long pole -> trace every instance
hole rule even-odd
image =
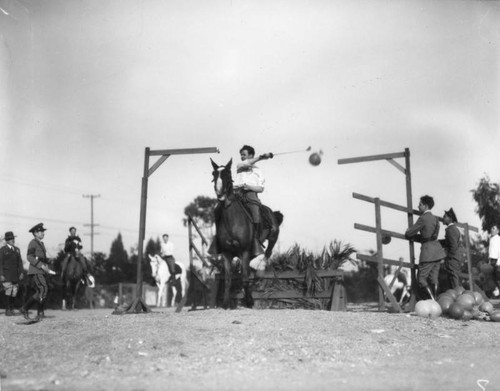
[[[93,259],[94,255],[94,226],[98,225],[99,224],[94,224],[94,198],[97,198],[101,196],[99,195],[95,195],[92,194],[88,195],[83,195],[84,198],[90,198],[91,204],[91,220],[90,227],[91,233],[90,231],[91,243],[90,253],[91,255],[91,259]],[[89,224],[84,224],[85,226],[89,226]]]
[[[405,148],[405,166],[406,188],[406,193],[408,213],[407,215],[408,227],[411,227],[413,224],[413,213],[409,211],[413,211],[412,190],[412,185],[410,163],[410,152],[409,148]],[[411,276],[411,281],[412,293],[410,296],[409,310],[413,311],[416,303],[417,291],[417,281],[415,267],[415,257],[414,242],[410,240],[409,243],[409,252],[411,268],[410,272]]]

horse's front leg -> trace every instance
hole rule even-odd
[[[231,258],[229,255],[225,254],[223,255],[224,263],[225,280],[224,287],[223,308],[225,309],[229,309],[230,307],[230,298],[231,278],[231,273],[232,273],[231,269],[232,267],[231,262]]]
[[[165,284],[159,283],[157,283],[158,291],[157,304],[157,308],[160,308],[162,303],[162,299],[164,294]]]
[[[252,292],[249,281],[249,274],[250,270],[249,263],[250,253],[246,252],[242,254],[241,275],[244,292],[244,305],[248,308],[252,308],[254,305],[254,301],[252,296]]]
[[[62,310],[67,310],[67,292],[66,281],[64,281],[62,287]],[[26,302],[26,301],[27,300],[23,301]]]

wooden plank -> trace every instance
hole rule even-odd
[[[385,160],[389,159],[405,157],[405,153],[403,152],[399,152],[401,153],[396,153],[384,154],[367,156],[350,158],[338,159],[338,164],[348,164],[362,162],[374,161],[381,160]]]
[[[418,268],[414,265],[408,262],[403,262],[384,258],[383,260],[384,264],[392,265],[397,266],[402,265],[402,267],[413,268]],[[370,255],[360,254],[356,254],[356,257],[361,260],[369,262],[376,263],[378,262],[377,257]]]
[[[409,240],[404,236],[406,235],[402,234],[392,231],[382,229],[381,231],[382,235],[386,235],[392,237],[405,240]],[[361,230],[369,232],[376,233],[377,229],[374,227],[364,225],[356,223],[354,225],[355,230],[356,229]]]
[[[377,280],[380,286],[386,294],[386,295],[389,299],[394,309],[398,312],[402,312],[401,307],[400,307],[392,293],[385,283],[385,282],[381,275],[380,274],[377,276]]]
[[[383,251],[382,234],[381,229],[382,231],[381,210],[380,199],[375,197],[375,207],[376,237],[377,250],[376,254],[378,265],[378,271],[379,275],[383,275],[383,270],[384,266],[383,259]],[[379,310],[383,310],[385,307],[385,301],[383,289],[379,289]]]
[[[380,200],[380,205],[386,207],[400,211],[417,215],[423,214],[419,211],[412,208],[405,207],[400,205],[389,202],[382,200]],[[375,203],[375,198],[353,192],[353,198],[361,200],[372,203]]]
[[[317,292],[314,296],[308,296],[301,293],[295,290],[287,290],[270,292],[260,291],[253,291],[251,296],[255,299],[265,300],[284,299],[308,299],[306,298],[315,299],[331,299],[331,289],[326,290],[321,292]],[[241,292],[236,295],[236,299],[242,299],[245,293]]]
[[[302,272],[294,271],[288,271],[279,273],[275,273],[271,271],[266,271],[262,277],[256,278],[250,278],[250,280],[259,279],[304,279],[306,275]],[[334,277],[339,278],[343,278],[345,272],[336,270],[316,270],[316,273],[319,278],[332,278]],[[217,273],[215,278],[220,279],[224,278],[221,273]],[[233,276],[233,279],[238,279],[240,276]]]
[[[187,154],[210,153],[219,153],[219,149],[215,147],[209,147],[205,148],[198,148],[178,149],[156,150],[150,150],[149,155],[152,156],[166,155],[181,154]]]
[[[406,207],[386,201],[380,199],[380,205],[385,207],[414,215],[420,216],[422,214],[419,210],[414,209],[410,206]],[[375,203],[375,198],[353,192],[352,194],[353,198],[372,203]],[[479,232],[478,228],[467,224],[468,223],[463,223],[457,222],[456,225],[465,229],[468,225],[468,231]],[[441,222],[443,221],[442,217],[437,217]],[[409,224],[410,227],[414,223]]]
[[[190,216],[188,216],[188,219],[189,223],[193,225],[196,230],[198,234],[201,238],[202,240],[202,244],[208,245],[208,244],[202,232],[201,232],[193,218]],[[191,239],[191,236],[190,237]]]
[[[387,161],[395,167],[405,175],[406,175],[406,171],[404,167],[397,162],[392,159],[387,159]]]

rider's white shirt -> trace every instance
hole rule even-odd
[[[174,250],[174,245],[171,243],[173,242],[168,241],[167,243],[163,242],[161,244],[161,255],[164,256],[173,256]]]
[[[264,187],[265,183],[265,179],[262,172],[258,166],[252,165],[248,165],[243,163],[239,163],[237,167],[237,172],[234,181],[233,186],[236,188],[240,187],[244,185],[259,186]]]

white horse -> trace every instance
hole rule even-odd
[[[171,274],[166,263],[158,254],[152,255],[148,254],[150,261],[153,276],[158,287],[158,294],[157,307],[166,306],[166,302],[165,302],[167,282],[170,278]],[[175,282],[181,285],[180,286],[181,300],[177,307],[176,312],[180,312],[186,301],[188,288],[189,286],[187,274],[187,268],[181,263],[175,263],[181,269],[181,273],[177,275]],[[173,293],[172,298],[172,304],[175,303],[177,292],[176,284],[172,284]]]

